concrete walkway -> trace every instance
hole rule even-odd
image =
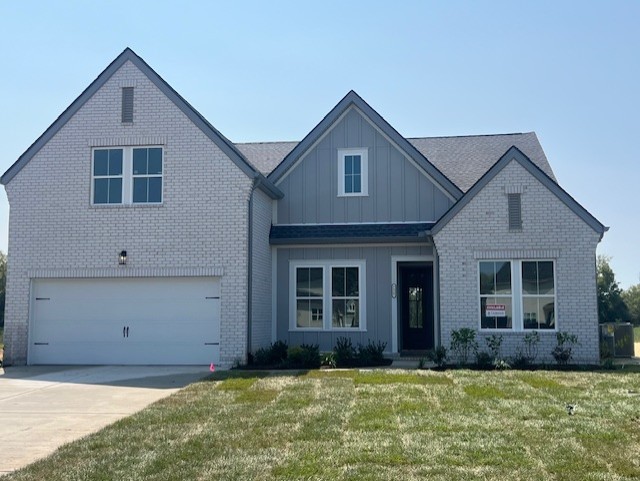
[[[4,372],[0,368],[0,437],[2,444],[0,451],[0,475],[15,470],[52,453],[62,445],[96,431],[124,417],[131,415],[152,403],[207,375],[208,367],[191,367],[111,366],[75,367],[7,367]]]

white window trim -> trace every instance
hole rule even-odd
[[[164,180],[165,168],[165,150],[163,146],[159,145],[137,145],[133,146],[106,146],[92,147],[91,152],[90,168],[91,174],[90,205],[101,208],[128,206],[156,206],[164,204],[164,192],[165,184]],[[150,148],[160,148],[162,151],[162,174],[155,174],[133,175],[133,149],[148,149]],[[94,176],[94,152],[97,150],[119,150],[123,150],[123,163],[121,176]],[[109,177],[114,178],[118,177],[122,178],[122,203],[109,203],[107,204],[94,202],[94,182],[96,178],[106,178]],[[133,179],[143,177],[160,177],[162,181],[161,202],[133,202]]]
[[[505,333],[509,332],[526,333],[530,332],[549,333],[553,333],[558,331],[558,305],[556,267],[556,263],[555,259],[531,258],[524,258],[522,259],[482,259],[477,261],[476,280],[478,331],[484,333],[498,332]],[[552,262],[553,273],[554,277],[554,314],[555,320],[553,329],[524,329],[523,291],[522,288],[522,262]],[[512,328],[482,328],[481,296],[480,293],[480,277],[479,275],[481,262],[511,262],[511,276],[512,284],[511,288],[512,306]],[[543,296],[535,296],[531,295],[527,297],[550,297],[549,295]]]
[[[368,149],[364,148],[349,148],[347,149],[338,149],[338,197],[357,197],[368,196]],[[361,192],[353,193],[345,193],[345,157],[349,155],[360,155],[361,159]]]
[[[362,260],[299,260],[295,261],[290,261],[289,284],[289,330],[297,332],[366,332],[366,262]],[[354,328],[350,327],[336,328],[332,327],[332,301],[333,297],[331,294],[331,269],[334,267],[353,267],[358,268],[359,296],[359,327]],[[312,268],[322,268],[323,272],[323,328],[312,328],[298,327],[296,324],[296,269],[301,267]]]

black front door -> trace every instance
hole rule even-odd
[[[400,309],[402,339],[401,350],[426,350],[434,348],[433,272],[433,268],[430,264],[422,266],[400,266],[399,271]]]

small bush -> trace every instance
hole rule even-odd
[[[277,341],[271,345],[271,353],[273,364],[276,364],[284,361],[287,359],[288,349],[288,344],[284,341]]]
[[[531,361],[530,357],[519,350],[514,357],[511,358],[511,365],[516,369],[524,369],[530,366]]]
[[[370,339],[365,347],[359,343],[356,351],[357,363],[363,366],[378,365],[384,360],[383,352],[386,347],[386,343],[381,342],[373,343]]]
[[[579,344],[578,341],[577,336],[566,332],[557,332],[556,335],[557,341],[557,345],[551,353],[558,365],[565,365],[569,363],[572,358],[573,354],[572,350],[574,346]]]
[[[288,347],[286,342],[281,341],[277,341],[268,348],[260,348],[253,354],[253,363],[258,366],[278,366],[284,362],[287,358]]]
[[[493,367],[494,357],[489,353],[485,351],[481,351],[476,353],[476,364],[478,368],[483,369],[489,369]]]
[[[336,339],[336,344],[334,348],[335,360],[337,367],[346,367],[353,366],[356,355],[356,350],[353,346],[351,339],[346,337],[340,337]]]
[[[503,340],[503,335],[494,334],[489,337],[484,339],[494,360],[501,359],[501,347]]]
[[[467,364],[470,356],[473,354],[477,353],[478,348],[478,344],[476,341],[476,332],[470,328],[460,328],[462,329],[452,331],[451,336],[451,349],[456,355],[457,361],[462,364]]]
[[[314,369],[320,367],[320,362],[319,345],[312,345],[302,344],[302,345],[289,348],[287,354],[287,361],[286,363],[287,367],[295,369]]]
[[[336,368],[337,366],[335,353],[332,351],[333,352],[325,353],[322,358],[321,365],[330,368]]]
[[[432,350],[427,352],[427,359],[435,364],[439,367],[443,367],[446,365],[447,353],[447,349],[442,345]]]
[[[538,331],[532,331],[523,336],[524,353],[529,363],[534,363],[538,353],[538,345],[540,341],[540,337]]]

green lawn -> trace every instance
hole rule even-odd
[[[251,480],[255,479],[354,480],[640,480],[640,372],[468,371],[350,371],[311,371],[301,375],[240,372],[219,373],[211,380],[197,383],[131,417],[75,443],[64,446],[53,455],[7,477],[12,480]],[[576,415],[568,416],[565,403],[577,403]]]

